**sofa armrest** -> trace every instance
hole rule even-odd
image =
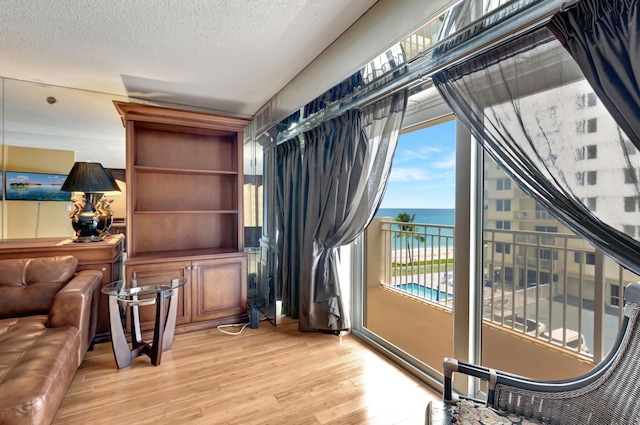
[[[56,294],[49,312],[48,327],[72,326],[80,329],[80,343],[78,364],[81,363],[95,335],[100,288],[103,275],[100,270],[84,270],[79,272],[62,288]]]

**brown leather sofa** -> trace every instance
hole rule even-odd
[[[77,272],[77,259],[71,256],[0,260],[0,425],[28,425],[50,424],[53,420],[64,396],[95,335],[100,283],[103,275],[100,271],[90,270]]]

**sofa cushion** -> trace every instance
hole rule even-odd
[[[2,395],[0,399],[0,424],[47,424],[52,421],[77,370],[79,339],[79,330],[74,327],[66,326],[46,328],[47,315],[25,317],[4,319],[0,320],[0,390]]]
[[[72,256],[51,257],[28,259],[16,259],[0,260],[0,319],[20,316],[48,314],[55,293],[73,277],[77,267],[77,259]]]

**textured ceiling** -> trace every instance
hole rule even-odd
[[[56,0],[0,0],[0,76],[8,78],[206,108],[235,115],[251,116],[374,4],[375,0]]]

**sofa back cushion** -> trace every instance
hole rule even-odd
[[[48,314],[54,295],[61,288],[73,277],[77,267],[77,259],[72,256],[59,256],[28,259],[14,259],[0,260],[0,319],[4,318],[40,314]]]

